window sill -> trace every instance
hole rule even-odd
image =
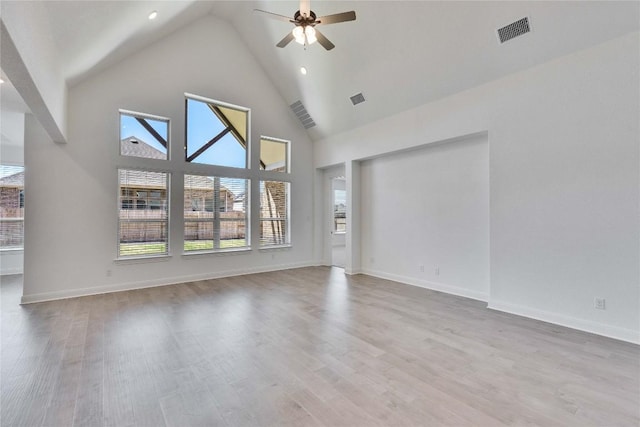
[[[24,252],[24,248],[0,248],[0,253],[7,253],[7,254],[20,252]]]
[[[187,258],[195,258],[205,256],[216,256],[235,255],[239,254],[250,253],[252,249],[249,247],[245,247],[241,248],[234,248],[217,250],[213,250],[191,251],[182,253],[182,257]]]
[[[346,232],[340,232],[334,231],[333,234],[336,235],[346,235]]]
[[[127,257],[117,258],[113,261],[118,264],[139,264],[149,262],[159,262],[168,261],[173,256],[169,254],[164,255],[160,255],[138,256]]]
[[[281,250],[288,250],[292,248],[292,246],[291,244],[288,244],[284,245],[276,245],[263,247],[259,248],[259,251],[264,252],[262,251]]]

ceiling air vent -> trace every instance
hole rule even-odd
[[[312,127],[316,126],[316,124],[309,114],[304,106],[301,101],[297,101],[289,106],[291,109],[303,125],[306,130]]]
[[[362,93],[358,93],[358,94],[351,96],[350,99],[351,101],[354,106],[365,101],[365,99]]]
[[[531,30],[528,16],[521,19],[512,23],[501,28],[497,29],[497,33],[500,43],[505,43],[505,42],[514,38],[530,32]]]

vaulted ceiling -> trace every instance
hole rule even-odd
[[[46,24],[37,29],[52,38],[67,84],[71,87],[191,22],[211,14],[229,22],[259,62],[286,102],[302,101],[317,125],[307,131],[313,140],[317,140],[447,96],[639,29],[639,2],[555,1],[514,2],[456,1],[311,1],[311,8],[319,16],[351,10],[356,11],[357,21],[319,27],[337,47],[328,52],[316,43],[307,48],[293,42],[283,49],[274,46],[293,27],[289,24],[252,12],[255,7],[291,17],[300,5],[295,1],[189,1],[44,1],[38,6]],[[496,29],[526,16],[530,18],[531,33],[501,44],[497,40]],[[354,107],[349,97],[361,91],[367,100]],[[152,10],[158,10],[158,16],[153,22],[146,18]],[[300,66],[306,67],[309,74],[302,76]]]

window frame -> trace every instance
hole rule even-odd
[[[288,180],[281,180],[269,178],[261,178],[258,183],[259,205],[258,221],[259,227],[258,237],[259,241],[258,245],[260,250],[273,248],[292,247],[291,230],[291,204],[292,182]],[[262,203],[263,198],[262,191],[262,184],[267,182],[276,182],[286,184],[286,215],[284,219],[285,227],[285,241],[282,243],[264,244],[260,235],[262,231],[262,225],[263,221],[273,221],[278,219],[274,217],[262,217],[263,206]]]
[[[336,192],[343,192],[346,200],[346,189],[340,189],[332,188],[332,200],[333,210],[332,214],[333,220],[333,233],[340,235],[347,233],[346,224],[346,206],[345,204],[344,218],[345,222],[344,223],[345,230],[338,230],[338,225],[337,220],[339,217],[335,215],[339,212],[335,210],[336,204]]]
[[[25,221],[24,212],[25,206],[24,201],[25,183],[23,178],[22,187],[8,187],[17,189],[16,197],[13,201],[17,205],[12,209],[22,210],[22,217],[1,217],[2,222],[21,223],[21,244],[18,246],[0,246],[0,252],[24,251],[24,227]],[[11,176],[20,173],[26,174],[26,169],[24,165],[7,163],[5,164],[1,164],[2,167],[15,168],[19,168],[17,171],[6,176]]]
[[[265,172],[271,172],[285,174],[291,174],[291,141],[279,138],[272,137],[264,135],[260,135],[260,141],[258,160],[260,171]],[[285,171],[272,170],[262,169],[262,142],[266,141],[274,143],[280,143],[285,145]]]
[[[212,179],[212,185],[211,189],[215,195],[210,199],[205,196],[202,200],[202,207],[204,212],[208,212],[213,215],[209,218],[187,219],[184,215],[186,204],[185,200],[182,201],[183,223],[183,227],[182,231],[183,239],[183,246],[182,250],[183,254],[187,256],[196,254],[217,253],[246,251],[251,250],[251,200],[250,196],[252,184],[252,179],[248,176],[223,176],[203,173],[185,172],[183,176],[182,184],[183,190],[183,200],[186,199],[186,194],[187,190],[186,183],[187,176],[195,176]],[[244,221],[244,226],[245,230],[244,237],[245,245],[223,248],[219,247],[221,239],[220,240],[221,223],[235,221],[232,219],[221,218],[221,214],[227,212],[220,209],[219,205],[216,210],[215,194],[217,190],[215,186],[221,187],[223,186],[219,181],[216,185],[216,179],[220,180],[227,179],[245,180]],[[185,245],[187,241],[186,236],[187,223],[211,223],[213,235],[213,248],[186,250]],[[190,199],[190,206],[193,206],[193,199]]]
[[[116,230],[116,261],[137,260],[160,258],[166,258],[171,256],[171,229],[172,225],[171,210],[171,182],[173,173],[165,169],[149,168],[130,166],[116,166],[116,173],[117,192],[116,215],[117,221]],[[121,227],[122,221],[121,217],[122,205],[123,197],[121,188],[120,175],[120,171],[130,171],[160,173],[165,174],[166,214],[166,220],[150,220],[146,221],[143,219],[136,222],[166,222],[166,232],[165,251],[162,253],[123,255],[121,253]],[[137,211],[137,199],[129,199],[131,202],[131,207],[125,210],[132,211]],[[147,205],[144,210],[150,210]]]
[[[184,92],[184,146],[184,160],[186,164],[201,165],[207,167],[214,167],[231,168],[237,170],[251,170],[251,108],[241,106],[190,93]],[[245,168],[232,166],[197,162],[193,160],[189,161],[188,157],[188,100],[196,101],[208,104],[213,104],[225,108],[232,109],[246,113],[246,124],[245,153],[244,160],[245,164]]]
[[[119,136],[118,145],[118,156],[122,158],[133,159],[147,159],[152,161],[167,162],[171,161],[171,119],[166,117],[124,109],[118,109],[118,132]],[[157,121],[166,122],[167,126],[166,153],[166,158],[163,159],[159,158],[139,156],[134,156],[122,154],[122,150],[121,146],[123,138],[122,131],[122,116],[124,115],[136,118],[147,119]]]

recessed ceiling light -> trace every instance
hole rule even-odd
[[[154,10],[155,11],[153,11],[148,15],[148,19],[150,20],[154,20],[157,17],[158,13],[158,12]]]
[[[305,75],[307,74],[307,70],[304,66],[300,68],[300,70],[301,74]]]

